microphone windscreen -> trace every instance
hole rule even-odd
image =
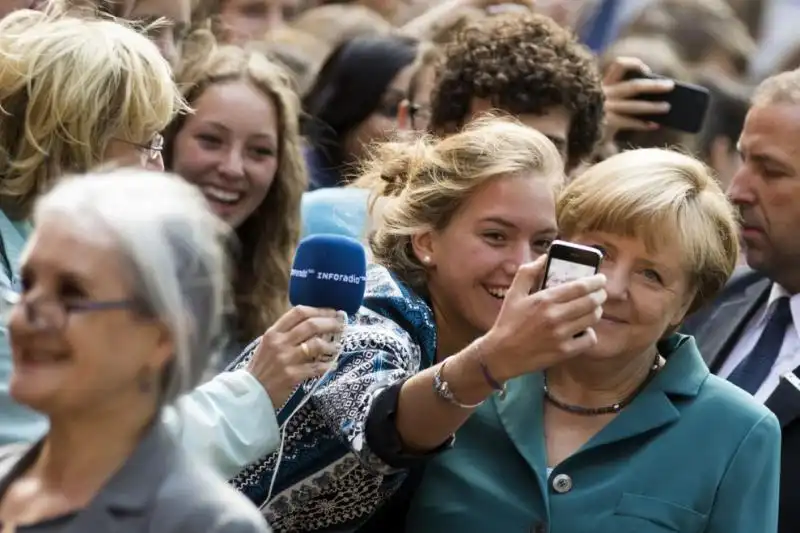
[[[318,308],[330,308],[345,312],[349,315],[355,314],[362,304],[366,288],[366,271],[367,263],[365,250],[360,242],[348,237],[330,234],[315,234],[302,240],[296,251],[290,279],[289,298],[293,306],[301,305]]]

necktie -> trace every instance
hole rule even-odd
[[[583,42],[594,52],[601,52],[605,47],[612,36],[613,27],[619,0],[602,0],[595,15],[590,21],[584,35]]]
[[[787,328],[793,322],[788,297],[781,297],[776,302],[774,310],[753,350],[748,355],[734,370],[729,377],[729,381],[750,393],[754,395],[770,372],[779,354]]]

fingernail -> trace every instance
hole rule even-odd
[[[659,104],[659,109],[660,109],[665,112],[669,111],[671,108],[671,104],[667,102],[662,102],[660,103]]]
[[[337,311],[336,316],[336,317],[340,324],[343,329],[346,326],[348,318],[347,313],[343,311]]]

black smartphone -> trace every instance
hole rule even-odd
[[[595,248],[564,241],[556,240],[550,245],[542,286],[542,290],[578,279],[591,276],[597,273],[603,259],[603,254]]]
[[[701,130],[707,113],[710,101],[710,93],[707,88],[697,85],[673,80],[675,84],[674,89],[668,93],[654,94],[643,94],[633,97],[639,100],[666,102],[670,103],[670,110],[665,114],[637,115],[636,118],[688,133],[696,133]],[[637,70],[630,70],[623,76],[625,81],[636,79],[669,79],[665,77],[653,74],[647,74]]]

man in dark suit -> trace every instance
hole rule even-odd
[[[743,164],[730,183],[729,195],[742,217],[741,237],[748,266],[735,274],[722,294],[713,304],[687,320],[683,331],[694,335],[711,370],[753,394],[756,400],[764,402],[778,417],[783,430],[780,517],[779,533],[797,533],[800,529],[800,506],[795,499],[800,490],[800,341],[800,176],[800,69],[767,79],[757,88],[739,143]]]

